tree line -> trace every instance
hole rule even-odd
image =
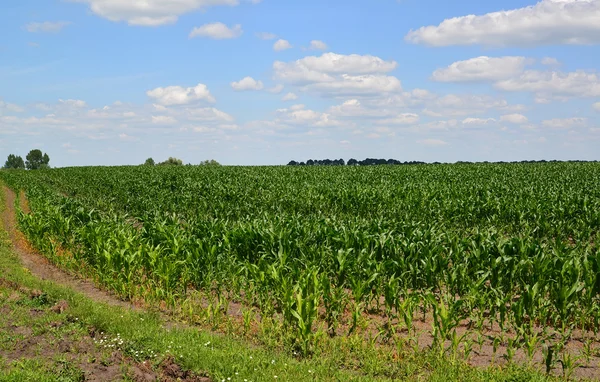
[[[183,166],[183,160],[174,157],[170,157],[165,161],[156,163],[153,158],[148,158],[143,165],[148,166]],[[209,160],[205,160],[199,163],[199,165],[210,166],[220,166],[220,163],[213,159]],[[190,164],[186,164],[189,166]]]
[[[383,159],[367,158],[361,161],[352,158],[346,162],[342,159],[330,160],[332,159],[316,160],[310,159],[305,162],[298,162],[293,160],[288,163],[288,166],[359,166],[382,165],[414,165],[437,164],[442,164],[442,162],[431,162],[431,163],[420,161],[404,161],[404,162],[394,159]],[[528,163],[547,163],[566,162],[570,163],[579,162],[583,163],[590,162],[598,162],[596,161],[572,160],[563,161],[553,160],[522,160],[520,161],[485,161],[481,162],[461,161],[454,162],[454,164],[498,164],[519,163],[523,164]]]
[[[367,158],[363,160],[358,160],[351,158],[346,162],[342,159],[338,159],[332,160],[328,159],[320,160],[316,160],[310,159],[305,162],[298,162],[293,160],[288,163],[288,165],[293,166],[345,166],[343,165],[352,166],[358,166],[381,165],[405,165],[426,164],[426,162],[416,161],[408,161],[402,162],[398,160],[394,159],[383,159]]]
[[[47,153],[43,153],[38,149],[32,149],[26,156],[25,162],[22,157],[14,154],[9,154],[7,159],[3,168],[8,169],[23,169],[34,170],[47,168],[51,167],[49,165],[50,159]]]

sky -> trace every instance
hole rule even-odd
[[[275,165],[311,159],[390,158],[406,161],[600,160],[600,0],[343,0],[1,0],[0,11],[0,160],[12,153],[23,156],[36,147],[49,154],[53,166],[142,164],[149,156],[160,162],[172,156],[193,164],[210,158],[229,165]]]

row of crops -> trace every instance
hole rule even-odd
[[[19,222],[30,241],[53,261],[86,269],[100,282],[126,297],[140,296],[176,305],[196,290],[225,295],[257,308],[264,317],[278,316],[294,338],[296,347],[307,353],[321,324],[332,337],[354,332],[362,320],[375,315],[410,332],[417,314],[432,315],[432,332],[437,344],[456,337],[456,328],[467,319],[479,328],[494,325],[516,334],[523,345],[538,337],[540,327],[553,327],[567,340],[575,329],[595,332],[600,326],[600,253],[595,239],[600,222],[600,163],[548,163],[544,164],[507,164],[346,167],[105,167],[66,168],[43,171],[1,171],[0,176],[13,190],[25,190],[32,213],[20,213]]]

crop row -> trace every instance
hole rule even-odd
[[[33,172],[1,172],[2,179],[13,188],[26,190],[32,214],[19,213],[21,226],[34,245],[55,261],[84,267],[102,283],[126,297],[139,295],[176,304],[194,291],[209,291],[218,295],[225,293],[259,309],[265,318],[279,313],[299,349],[309,353],[317,331],[317,322],[325,322],[330,336],[353,332],[370,311],[410,331],[418,311],[433,315],[433,334],[439,344],[456,337],[456,328],[466,319],[480,326],[495,324],[519,334],[524,344],[537,335],[536,328],[549,325],[560,330],[567,339],[574,328],[597,331],[600,323],[600,253],[594,241],[600,220],[600,166],[591,163],[559,164],[457,165],[358,168],[151,168],[145,167],[75,168]]]

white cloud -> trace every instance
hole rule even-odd
[[[276,51],[281,51],[286,50],[292,48],[292,46],[288,41],[283,39],[279,39],[274,43],[273,48]]]
[[[427,146],[431,146],[435,147],[444,146],[448,144],[448,143],[442,140],[438,139],[422,139],[424,140],[420,140],[416,141],[416,143]]]
[[[341,123],[328,114],[306,109],[304,105],[292,105],[290,108],[278,109],[277,112],[278,117],[275,122],[278,124],[283,123],[283,124],[298,125],[316,127],[324,127],[339,126]]]
[[[248,77],[245,77],[241,80],[237,82],[232,82],[231,85],[232,88],[237,91],[254,90],[260,90],[264,87],[262,82],[256,80],[251,77],[247,76]]]
[[[273,66],[276,72],[276,76],[280,78],[295,81],[299,81],[306,80],[310,81],[314,80],[310,73],[315,73],[319,74],[317,78],[328,80],[327,74],[363,74],[386,73],[395,69],[398,64],[394,61],[386,61],[378,57],[367,55],[360,55],[356,54],[344,55],[333,53],[325,53],[320,56],[308,56],[292,62],[286,63],[280,61],[276,61]]]
[[[282,99],[282,101],[288,101],[295,100],[299,97],[297,95],[291,92],[288,92]]]
[[[206,108],[187,108],[182,111],[172,111],[172,115],[173,114],[181,119],[185,119],[191,121],[199,121],[226,122],[230,122],[234,121],[234,117],[220,110],[210,107]]]
[[[550,66],[559,66],[560,64],[560,62],[555,58],[549,57],[545,57],[541,60],[541,64],[543,65]]]
[[[516,124],[524,124],[528,123],[528,118],[525,116],[521,114],[506,114],[508,115],[504,115],[499,119],[503,122],[506,122]]]
[[[558,118],[547,120],[542,121],[542,125],[546,127],[555,128],[570,128],[575,127],[582,126],[586,124],[587,120],[586,118],[576,117],[566,118],[562,119]]]
[[[523,91],[534,92],[542,99],[552,98],[557,95],[583,97],[595,97],[600,96],[600,79],[598,74],[580,71],[565,73],[554,71],[545,71],[529,70],[514,78],[500,81],[494,85],[499,89],[509,91]]]
[[[160,115],[162,116],[151,116],[151,120],[153,124],[163,124],[170,125],[175,124],[178,122],[177,121],[174,117],[170,116],[164,116]]]
[[[116,103],[101,108],[91,109],[82,101],[67,100],[43,106],[50,111],[43,118],[28,114],[21,117],[0,115],[0,124],[2,132],[17,132],[24,135],[29,135],[43,133],[68,132],[69,136],[93,139],[103,139],[116,136],[120,133],[133,134],[138,131],[148,135],[150,129],[172,133],[190,128],[194,126],[205,126],[219,130],[231,130],[236,128],[233,117],[225,112],[209,107],[173,107],[156,109],[152,104],[139,105]],[[26,114],[30,112],[37,114],[36,106],[32,106],[25,109]],[[79,103],[80,107],[73,106]],[[101,134],[90,132],[102,132]]]
[[[259,32],[255,34],[259,39],[266,40],[272,40],[278,37],[277,36],[277,35],[272,33],[264,32]]]
[[[318,40],[312,40],[310,43],[309,49],[314,50],[327,50],[328,48],[327,44],[322,41]]]
[[[383,119],[378,121],[378,123],[388,125],[400,125],[415,124],[420,120],[419,115],[412,113],[403,113],[391,118]]]
[[[436,70],[432,76],[433,80],[441,82],[489,81],[495,81],[510,78],[522,73],[527,61],[525,57],[511,56],[493,58],[493,57],[481,56],[467,60],[455,62],[445,68]]]
[[[426,107],[423,111],[424,114],[434,117],[455,117],[476,114],[480,114],[486,112],[491,109],[503,110],[509,107],[508,103],[505,99],[500,99],[485,95],[465,95],[449,94],[424,103]]]
[[[279,61],[274,62],[273,66],[275,79],[301,86],[303,91],[312,91],[332,95],[362,95],[401,91],[401,83],[396,77],[381,75],[394,69],[398,65],[393,61],[385,61],[378,57],[367,55],[343,55],[332,53],[326,53],[320,56],[310,56],[287,63]]]
[[[81,100],[67,99],[68,100],[59,99],[59,103],[67,107],[74,108],[83,108],[87,106],[87,104],[85,101]]]
[[[226,25],[220,22],[211,23],[202,25],[202,26],[193,28],[189,35],[189,38],[200,37],[205,37],[215,39],[231,39],[240,37],[243,33],[241,25],[237,24],[230,28]]]
[[[14,113],[20,113],[25,111],[25,109],[15,104],[9,103],[4,102],[1,98],[0,100],[0,116],[4,115],[3,114],[3,111],[6,111]]]
[[[63,21],[55,22],[51,22],[47,21],[45,22],[35,22],[29,23],[25,25],[25,29],[29,32],[35,33],[39,32],[50,33],[55,33],[61,31],[65,27],[71,23]]]
[[[139,141],[139,139],[133,136],[129,135],[125,133],[122,133],[118,135],[119,139],[125,141]]]
[[[280,84],[278,84],[266,90],[269,92],[274,94],[278,94],[282,92],[284,88],[284,85]]]
[[[493,118],[478,118],[468,117],[470,118],[465,118],[462,122],[463,125],[470,126],[475,126],[486,125],[491,123],[495,123],[497,121]]]
[[[595,111],[600,111],[600,102],[597,102],[592,105],[593,109],[597,110]]]
[[[500,11],[478,16],[471,15],[447,19],[437,26],[422,27],[415,31],[411,30],[405,38],[408,42],[436,46],[465,45],[479,44],[495,46],[525,46],[555,44],[595,44],[600,43],[600,0],[543,0],[534,5],[506,11]]]
[[[344,74],[337,78],[333,81],[321,82],[307,85],[303,87],[303,90],[310,91],[315,91],[323,94],[351,96],[354,95],[378,95],[382,93],[396,92],[402,90],[401,82],[397,78],[392,76],[368,75],[353,76],[353,75]]]
[[[89,4],[91,11],[97,15],[115,22],[124,21],[131,25],[148,26],[157,26],[166,24],[175,23],[180,15],[212,6],[226,5],[233,6],[238,4],[239,0],[151,0],[135,1],[113,0],[70,0]]]
[[[206,85],[202,84],[198,84],[197,86],[185,88],[180,86],[169,86],[164,88],[160,87],[147,91],[146,94],[160,104],[165,106],[189,104],[194,101],[201,100],[212,102],[216,101],[210,93]]]

